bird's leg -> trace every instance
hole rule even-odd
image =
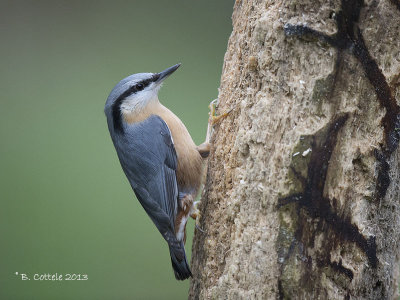
[[[205,142],[200,145],[196,147],[202,158],[208,158],[210,152],[211,146],[212,145],[208,142]]]
[[[191,213],[191,212],[193,205],[193,195],[188,193],[179,192],[178,199],[178,211],[175,222],[175,232],[176,236],[179,241],[183,240],[185,244],[186,236],[186,225],[188,218]]]
[[[213,126],[217,124],[226,117],[230,114],[233,108],[226,112],[219,115],[217,115],[216,110],[219,102],[218,98],[210,102],[209,107],[210,110],[209,114],[209,118],[207,131],[206,138],[205,142],[200,145],[196,147],[201,157],[206,158],[208,157],[210,152],[211,146],[211,139],[213,132]],[[200,216],[200,212],[198,208],[200,201],[195,201],[192,205],[189,213],[192,218],[196,221],[196,228],[203,233],[205,232],[199,225]],[[204,174],[208,173],[205,170]],[[203,180],[204,181],[205,177]]]
[[[221,120],[228,116],[233,109],[219,115],[217,115],[216,110],[219,103],[219,99],[217,98],[210,102],[209,107],[210,111],[209,114],[210,118],[209,123],[210,121],[212,125],[218,124]]]
[[[200,154],[203,158],[208,158],[211,146],[210,142],[213,132],[213,126],[217,124],[226,117],[230,114],[233,109],[233,108],[227,112],[217,115],[216,110],[217,107],[219,102],[218,98],[210,102],[209,107],[210,111],[209,114],[209,118],[207,131],[206,138],[205,142],[198,146],[197,145],[197,149]]]
[[[194,219],[195,221],[195,226],[200,232],[205,233],[205,232],[199,225],[200,216],[200,212],[198,208],[200,201],[195,201],[192,206],[190,212],[190,217]]]
[[[179,192],[179,201],[180,209],[178,213],[176,225],[176,232],[180,231],[179,230],[179,225],[184,214],[185,215],[187,219],[189,216],[194,219],[196,223],[195,224],[196,229],[204,233],[204,230],[201,229],[199,225],[200,216],[200,212],[198,208],[200,201],[193,201],[193,196],[190,194],[182,192]]]
[[[209,118],[207,131],[206,140],[203,144],[207,143],[211,143],[210,142],[213,132],[213,126],[219,123],[220,122],[230,114],[233,109],[233,108],[226,112],[219,115],[217,115],[216,110],[219,103],[219,99],[217,98],[210,102],[209,107],[210,111],[209,114]]]
[[[178,196],[179,200],[179,210],[181,211],[187,216],[190,214],[192,206],[193,206],[193,196],[189,193],[179,192]]]
[[[195,201],[192,206],[190,210],[190,216],[192,219],[197,220],[197,219],[200,214],[198,207],[198,206],[200,202],[201,201]]]

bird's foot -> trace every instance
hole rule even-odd
[[[211,147],[211,144],[209,142],[205,142],[195,148],[197,148],[197,150],[202,157],[203,158],[207,158],[209,155]]]
[[[209,115],[209,123],[210,121],[211,125],[215,125],[218,124],[218,123],[229,115],[233,109],[219,115],[216,114],[217,107],[219,103],[219,99],[217,98],[210,102],[209,107],[210,110]]]
[[[213,133],[213,126],[219,123],[231,113],[234,108],[233,108],[226,112],[219,115],[216,114],[217,107],[219,103],[219,99],[217,98],[210,102],[209,107],[210,110],[209,115],[208,127],[207,130],[206,139],[205,143],[210,143],[211,138]]]
[[[198,208],[200,201],[195,201],[192,206],[191,209],[190,213],[190,217],[194,219],[195,221],[195,226],[200,232],[205,233],[205,231],[201,228],[199,224],[200,216],[200,212]]]
[[[180,201],[180,205],[181,209],[186,217],[192,213],[193,208],[194,204],[193,197],[191,194],[181,193],[180,193],[179,197]]]
[[[198,206],[200,202],[201,201],[194,201],[190,210],[190,217],[194,219],[195,220],[197,220],[200,215],[199,208],[198,210]]]

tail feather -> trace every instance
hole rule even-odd
[[[172,265],[174,270],[175,276],[177,280],[184,280],[190,277],[192,277],[192,275],[186,256],[183,241],[178,242],[177,240],[177,243],[170,243],[169,246],[170,253]]]

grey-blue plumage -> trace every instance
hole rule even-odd
[[[158,80],[160,72],[156,74],[148,73],[142,73],[129,76],[120,82],[113,90],[107,100],[105,109],[109,130],[122,168],[137,198],[168,244],[175,275],[178,280],[183,280],[192,275],[186,258],[183,241],[177,239],[175,231],[175,223],[177,215],[179,194],[176,175],[177,165],[177,156],[170,130],[164,120],[156,115],[152,115],[142,121],[130,124],[126,123],[122,118],[121,108],[116,106],[121,105],[123,98],[129,97],[128,90],[135,94],[135,85],[141,82],[147,83]]]

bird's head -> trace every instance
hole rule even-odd
[[[112,90],[106,101],[105,112],[108,119],[112,118],[114,122],[120,118],[122,112],[130,112],[141,109],[153,100],[158,100],[158,92],[164,80],[178,68],[181,64],[177,64],[159,73],[139,73],[131,75],[121,80]]]

